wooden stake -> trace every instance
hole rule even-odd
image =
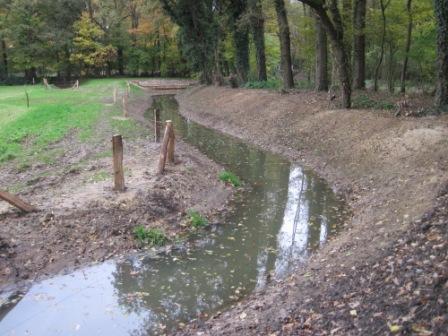
[[[167,154],[168,160],[170,163],[174,163],[175,142],[175,138],[174,129],[171,123],[170,125],[170,134],[168,145]]]
[[[27,104],[27,108],[31,107],[30,106],[29,95],[27,91],[25,91],[26,98]]]
[[[117,100],[117,88],[115,87],[113,91],[113,103],[116,104]]]
[[[114,190],[121,191],[125,190],[124,174],[123,167],[123,144],[121,135],[114,135],[112,138],[113,159],[114,181]]]
[[[123,111],[123,115],[124,117],[128,117],[128,113],[127,108],[128,97],[126,93],[125,96],[124,94],[122,99]]]
[[[160,138],[160,112],[158,109],[154,109],[154,121],[155,137],[155,141],[156,143],[159,142]]]
[[[44,86],[45,84],[46,89],[49,89],[49,84],[47,78],[44,78],[43,80]]]
[[[167,120],[162,144],[160,154],[158,170],[158,174],[163,174],[165,167],[167,156],[168,145],[170,138],[172,123],[170,120]]]
[[[127,95],[130,96],[131,90],[131,89],[129,81],[127,83]]]
[[[25,212],[32,212],[37,210],[35,207],[23,201],[19,198],[9,193],[4,191],[0,191],[0,199],[1,199],[7,202],[21,210]]]

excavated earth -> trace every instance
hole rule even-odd
[[[167,166],[165,174],[157,175],[160,143],[155,143],[152,126],[146,124],[143,114],[151,106],[153,93],[149,92],[135,97],[131,96],[128,109],[129,117],[137,121],[136,127],[124,139],[124,163],[126,191],[122,193],[113,191],[111,149],[112,123],[124,121],[122,117],[110,117],[112,102],[105,102],[105,109],[95,128],[95,135],[92,140],[81,142],[75,134],[71,134],[61,141],[50,146],[47,152],[59,154],[48,163],[35,163],[20,169],[14,161],[2,167],[0,178],[0,185],[12,192],[20,187],[19,196],[37,207],[39,212],[24,214],[4,202],[0,203],[0,292],[61,272],[67,272],[86,264],[103,261],[109,258],[139,250],[143,247],[133,236],[133,229],[139,225],[164,229],[170,238],[185,232],[186,211],[192,207],[212,218],[225,206],[232,191],[217,180],[220,167],[190,146],[179,140],[176,145],[176,162]]]
[[[312,92],[301,92],[282,94],[270,91],[206,87],[196,87],[178,95],[181,113],[197,122],[230,134],[269,150],[279,153],[316,171],[330,183],[338,193],[344,195],[353,212],[347,229],[333,239],[310,259],[309,263],[288,279],[271,285],[263,291],[253,294],[228,311],[216,315],[207,320],[197,320],[178,331],[179,335],[381,335],[389,334],[418,335],[444,335],[448,329],[448,260],[447,256],[448,156],[448,117],[396,118],[393,113],[375,110],[337,110],[329,106],[326,95]]]

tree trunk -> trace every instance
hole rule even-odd
[[[393,44],[393,41],[389,41],[389,47],[388,68],[387,73],[388,85],[388,89],[390,93],[394,93],[395,89],[395,73],[394,71],[395,67],[394,56],[396,51]]]
[[[437,108],[441,111],[448,112],[448,4],[446,0],[434,0],[435,13],[437,24],[437,75],[436,92],[435,103]]]
[[[122,76],[124,75],[124,60],[123,49],[122,47],[118,47],[117,50],[117,55],[118,67],[119,75]]]
[[[354,32],[353,55],[353,80],[355,89],[365,89],[365,36],[366,14],[366,0],[355,0],[354,11]]]
[[[8,78],[9,71],[8,66],[8,59],[6,43],[4,39],[1,40],[2,53],[3,71],[3,76],[5,79]]]
[[[285,89],[289,89],[294,87],[294,82],[292,70],[291,48],[290,41],[290,32],[288,22],[287,14],[284,2],[284,0],[274,0],[278,23],[279,29],[279,35],[281,50],[281,64],[282,70],[283,84]]]
[[[382,20],[381,44],[380,55],[380,57],[377,64],[375,69],[374,80],[374,92],[378,91],[378,81],[381,67],[384,57],[384,51],[386,32],[386,14],[385,12],[391,0],[389,0],[385,4],[384,0],[380,0],[380,4]]]
[[[345,41],[347,57],[351,60],[352,50],[352,43],[351,38],[352,34],[353,14],[352,0],[343,0],[342,3],[342,19],[344,30]]]
[[[331,0],[327,6],[321,2],[317,3],[313,0],[299,0],[302,2],[310,6],[320,18],[321,22],[329,37],[331,42],[334,56],[338,66],[338,71],[342,94],[342,105],[346,108],[351,108],[351,86],[350,67],[345,48],[342,20],[340,14],[337,4],[337,0]],[[331,15],[331,19],[327,12],[327,8]]]
[[[256,51],[257,73],[257,77],[259,81],[267,81],[266,58],[265,52],[264,27],[264,20],[262,6],[260,0],[250,0],[249,3],[251,14],[251,25],[252,33]]]
[[[318,91],[328,91],[328,53],[327,36],[322,26],[320,18],[316,17],[315,21],[316,33],[316,68],[315,89]]]
[[[240,0],[231,0],[231,15],[232,35],[234,43],[235,49],[235,68],[237,73],[239,84],[243,83],[247,81],[248,74],[249,70],[249,40],[248,29],[247,25],[241,25],[239,21],[246,10],[246,1]]]
[[[408,65],[409,55],[411,44],[413,25],[412,4],[412,0],[407,1],[408,23],[407,36],[405,50],[405,58],[404,58],[402,70],[401,75],[401,93],[405,93],[406,89],[406,78]]]

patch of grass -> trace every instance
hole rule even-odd
[[[100,171],[94,173],[92,177],[89,180],[89,181],[94,182],[99,182],[104,181],[111,177],[111,173],[108,172],[104,170],[100,170]]]
[[[353,108],[366,109],[374,109],[391,110],[395,108],[395,106],[393,103],[385,101],[378,101],[371,98],[367,95],[363,94],[360,95],[353,98]]]
[[[193,210],[189,210],[188,213],[190,225],[194,228],[199,228],[204,227],[208,225],[208,220],[197,211]]]
[[[244,86],[245,88],[252,89],[277,89],[281,88],[282,84],[280,80],[276,79],[270,79],[266,81],[248,81]]]
[[[147,244],[153,246],[161,246],[165,245],[168,241],[168,239],[166,235],[162,230],[155,228],[151,228],[147,229],[145,226],[141,225],[136,227],[135,227],[133,232],[134,234],[135,239],[141,243],[142,244]]]
[[[231,184],[232,186],[237,187],[241,186],[241,182],[239,178],[234,174],[232,172],[226,171],[222,171],[218,176],[221,181],[225,183]]]

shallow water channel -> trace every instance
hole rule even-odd
[[[177,113],[177,104],[172,96],[160,96],[153,103],[161,110],[161,120],[173,119],[176,135],[240,177],[248,188],[237,194],[232,212],[226,215],[220,225],[214,225],[197,236],[193,242],[168,254],[145,253],[86,267],[71,274],[54,277],[36,284],[16,303],[0,310],[0,335],[148,335],[164,333],[192,319],[224,309],[255,290],[261,289],[271,280],[283,278],[295,270],[336,231],[345,218],[344,206],[325,182],[312,173],[276,155],[250,146],[238,140],[186,120]],[[147,114],[152,119],[152,108]]]

